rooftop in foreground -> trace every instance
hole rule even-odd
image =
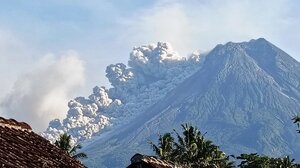
[[[32,131],[31,127],[26,123],[17,121],[13,119],[7,119],[0,117],[0,167],[62,167],[79,168],[84,167],[80,162],[72,158],[68,154],[52,144],[47,140]]]

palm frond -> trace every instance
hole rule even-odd
[[[78,153],[74,155],[73,154],[72,158],[77,159],[83,159],[87,158],[87,155],[84,153]]]

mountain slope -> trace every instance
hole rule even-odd
[[[129,162],[130,156],[137,152],[147,153],[151,151],[147,141],[157,139],[157,133],[163,133],[179,127],[181,123],[189,122],[195,125],[217,144],[228,154],[234,154],[248,152],[256,152],[268,155],[277,156],[289,154],[299,159],[300,143],[299,135],[295,133],[291,118],[300,111],[300,63],[264,39],[258,39],[242,43],[229,43],[215,47],[207,56],[200,69],[167,94],[164,98],[140,113],[128,123],[120,126],[95,139],[83,150],[92,157],[85,162],[92,167],[97,165],[103,167],[123,167]]]

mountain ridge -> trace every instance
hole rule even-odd
[[[173,128],[178,129],[180,124],[186,122],[191,122],[203,131],[207,132],[207,136],[220,146],[226,153],[233,154],[249,152],[256,152],[274,156],[289,154],[293,156],[299,156],[300,142],[293,128],[291,118],[300,111],[299,94],[298,90],[299,86],[297,73],[299,70],[299,63],[281,50],[264,39],[259,39],[241,43],[234,43],[230,42],[224,45],[218,45],[207,55],[200,69],[167,94],[159,101],[140,114],[137,118],[133,119],[131,124],[113,133],[114,136],[110,136],[114,143],[113,150],[101,155],[97,163],[104,163],[107,167],[122,165],[129,162],[129,158],[124,159],[123,155],[131,155],[135,152],[151,152],[150,147],[147,148],[147,141],[156,139],[156,133],[171,132]],[[86,147],[86,152],[97,153],[95,145],[91,144]],[[266,66],[265,61],[260,58],[273,57],[275,61]],[[281,77],[286,73],[291,74],[293,81],[289,82],[288,78]],[[97,145],[107,145],[107,142],[96,142]],[[293,69],[282,65],[291,65],[297,69]],[[114,156],[109,153],[115,151]],[[86,163],[93,165],[90,161]]]
[[[63,121],[57,119],[50,122],[48,129],[41,135],[54,142],[61,133],[66,132],[70,134],[76,143],[83,143],[83,151],[89,155],[89,159],[83,162],[90,167],[123,167],[128,164],[131,156],[136,153],[153,154],[147,141],[156,141],[159,133],[171,132],[174,128],[179,130],[182,123],[188,122],[196,126],[228,154],[234,154],[254,152],[268,155],[277,156],[289,154],[295,157],[300,156],[300,139],[295,132],[295,127],[290,119],[300,111],[300,63],[283,51],[263,38],[259,38],[248,42],[219,44],[206,54],[193,53],[189,58],[180,57],[172,48],[170,44],[161,42],[154,44],[133,48],[127,66],[121,63],[109,65],[106,70],[106,76],[112,84],[111,88],[100,87],[96,86],[89,97],[78,97],[70,101],[68,114]]]

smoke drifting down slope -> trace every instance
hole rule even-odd
[[[194,53],[188,58],[180,57],[172,48],[170,44],[160,42],[156,44],[146,45],[139,47],[135,47],[130,54],[130,58],[128,62],[129,67],[122,63],[107,66],[106,72],[106,76],[110,81],[112,88],[99,87],[97,86],[93,89],[93,93],[88,98],[82,97],[78,97],[68,103],[69,109],[66,118],[62,120],[56,119],[50,122],[48,128],[42,135],[53,142],[58,138],[59,134],[66,132],[72,135],[75,142],[82,141],[90,138],[95,135],[99,135],[106,128],[113,129],[115,126],[127,124],[133,118],[165,96],[170,91],[176,87],[180,83],[197,71],[200,66],[200,57],[199,53]]]
[[[106,71],[113,88],[95,87],[92,94],[87,98],[79,97],[69,102],[69,108],[67,116],[63,121],[53,120],[42,136],[54,141],[60,133],[67,132],[73,136],[76,142],[82,141],[85,146],[83,150],[90,156],[84,163],[91,167],[124,167],[129,164],[130,157],[137,152],[152,154],[150,149],[146,142],[150,140],[155,141],[157,134],[179,128],[180,124],[187,122],[191,123],[199,128],[228,154],[236,154],[254,152],[274,156],[290,155],[299,160],[300,140],[290,119],[300,111],[300,63],[272,44],[264,39],[258,39],[240,43],[234,43],[230,42],[224,45],[218,45],[205,56],[194,54],[187,59],[179,56],[168,43],[161,43],[134,48],[130,55],[129,66],[120,63],[108,66]],[[92,141],[83,141],[92,137]]]
[[[136,153],[153,154],[147,141],[157,142],[157,134],[171,131],[174,129],[179,130],[180,124],[188,122],[196,126],[203,132],[207,132],[206,137],[210,139],[228,154],[257,153],[276,157],[289,155],[294,158],[300,159],[300,139],[290,118],[300,112],[300,63],[272,44],[264,39],[258,39],[240,43],[234,43],[230,42],[224,45],[218,45],[204,57],[197,71],[181,82],[155,103],[137,112],[139,114],[131,118],[127,116],[127,124],[116,126],[106,133],[94,138],[92,142],[85,144],[84,152],[91,156],[84,164],[93,167],[124,167],[129,164],[130,157]]]

